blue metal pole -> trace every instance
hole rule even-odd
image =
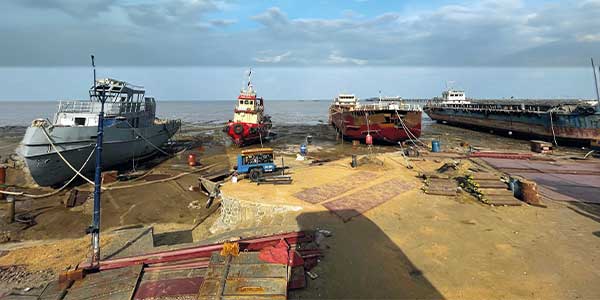
[[[95,149],[96,159],[94,185],[94,200],[93,221],[90,230],[92,237],[91,241],[92,245],[92,257],[91,262],[92,268],[99,267],[100,259],[100,215],[101,193],[101,186],[102,160],[103,138],[103,129],[104,107],[106,99],[104,86],[100,92],[99,96],[96,83],[96,74],[94,56],[91,56],[94,75],[94,81],[93,85],[95,98],[101,102],[101,109],[98,118],[98,124],[96,145]]]
[[[92,236],[92,245],[93,249],[92,258],[92,267],[98,266],[100,261],[100,222],[101,188],[102,179],[101,181],[102,166],[103,132],[104,107],[105,101],[104,90],[100,92],[101,110],[98,116],[98,127],[96,147],[96,160],[94,186],[94,199],[93,222],[91,230]]]

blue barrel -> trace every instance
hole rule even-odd
[[[300,154],[304,156],[307,154],[307,146],[305,144],[301,144],[300,149]]]
[[[521,184],[519,179],[514,177],[510,177],[509,180],[509,187],[513,192],[513,194],[516,198],[521,199],[522,199],[522,193]]]
[[[441,152],[441,146],[440,141],[434,140],[432,142],[432,146],[431,151],[434,152]]]

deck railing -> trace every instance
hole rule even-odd
[[[392,110],[415,111],[421,111],[422,107],[421,106],[417,104],[397,103],[378,103],[374,104],[359,104],[361,105],[355,107],[355,110],[385,110],[387,109]]]
[[[101,109],[101,103],[97,102],[77,100],[60,100],[58,111],[66,113],[99,113]],[[123,102],[113,103],[115,102],[106,102],[104,108],[105,114],[110,115],[118,115],[128,113],[136,112],[145,111],[145,103]]]

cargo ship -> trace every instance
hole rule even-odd
[[[146,97],[144,89],[119,80],[107,78],[98,80],[90,90],[88,100],[60,101],[53,120],[39,119],[33,120],[32,125],[28,127],[20,146],[20,154],[24,159],[34,181],[41,186],[57,186],[76,176],[77,172],[86,176],[95,173],[95,151],[99,114],[101,108],[100,93],[105,96],[104,113],[104,134],[102,158],[104,169],[110,169],[119,165],[153,155],[160,151],[164,152],[160,147],[168,141],[180,128],[181,124],[179,120],[156,119],[156,100],[152,97]]]
[[[600,139],[600,104],[594,101],[574,100],[543,100],[521,99],[499,100],[477,100],[467,99],[464,91],[449,89],[442,93],[442,97],[435,97],[424,106],[424,111],[432,120],[451,125],[473,128],[492,130],[496,133],[502,133],[510,135],[517,134],[545,139],[555,142],[559,140],[569,143],[583,144],[587,146],[598,147]]]
[[[360,103],[359,99],[353,94],[340,94],[334,100],[329,109],[329,122],[344,138],[352,140],[359,140],[368,143],[372,141],[382,143],[391,143],[395,144],[401,141],[411,139],[417,139],[421,133],[421,119],[422,111],[420,107],[416,105],[406,104],[400,97],[388,98],[376,98],[368,103]]]
[[[261,143],[269,137],[272,126],[271,116],[264,114],[264,101],[262,97],[257,96],[250,79],[251,73],[251,69],[248,73],[248,80],[245,88],[241,90],[236,102],[237,102],[234,112],[234,116],[233,120],[229,120],[223,131],[230,136],[234,143],[239,146],[247,145],[260,142]]]

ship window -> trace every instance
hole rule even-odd
[[[242,100],[238,101],[241,102],[238,104],[244,104],[244,101]]]
[[[86,118],[84,118],[76,117],[74,121],[75,125],[82,126],[84,126],[86,121]]]
[[[245,100],[245,104],[249,104],[249,100]]]
[[[249,104],[252,105],[253,105],[253,101],[249,101]]]

